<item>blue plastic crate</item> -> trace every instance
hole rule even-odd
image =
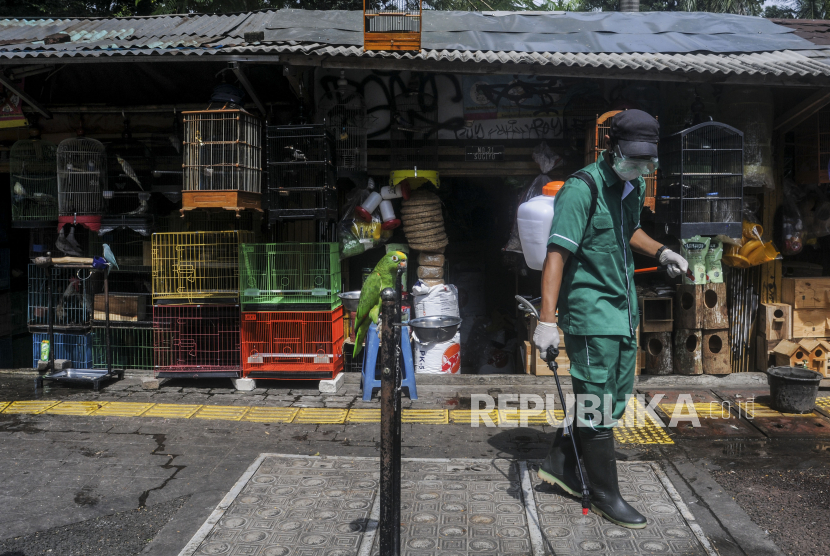
[[[54,333],[54,348],[55,359],[67,359],[72,361],[74,368],[83,369],[89,369],[93,368],[92,344],[92,334],[86,334],[80,335],[76,334],[72,334]],[[35,333],[33,336],[33,367],[37,367],[37,363],[40,358],[42,341],[48,339],[48,333]]]

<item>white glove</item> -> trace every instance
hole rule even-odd
[[[539,322],[537,324],[533,337],[533,343],[539,351],[540,357],[547,362],[547,352],[549,347],[553,347],[554,349],[558,349],[560,341],[558,329],[555,323]]]
[[[667,248],[662,251],[659,258],[659,264],[667,267],[667,273],[672,278],[685,274],[688,269],[688,262],[682,256]]]

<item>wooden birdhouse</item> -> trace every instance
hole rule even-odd
[[[364,0],[364,50],[409,51],[419,51],[421,47],[421,27],[422,4],[421,0]]]
[[[827,362],[828,362],[828,352],[830,352],[830,344],[825,341],[809,338],[798,340],[782,340],[773,351],[775,364],[778,366],[798,366],[808,368],[818,372],[825,376],[828,376]]]

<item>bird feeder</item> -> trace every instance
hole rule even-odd
[[[183,163],[184,177],[181,212],[197,209],[216,208],[236,211],[237,215],[244,210],[255,210],[261,212],[261,179],[262,163],[261,158],[262,144],[260,119],[242,109],[211,109],[200,111],[183,112],[184,148],[184,158]]]
[[[421,47],[421,30],[422,2],[418,0],[364,0],[364,50],[409,51],[419,51]]]

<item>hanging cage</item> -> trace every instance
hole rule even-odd
[[[611,122],[611,118],[623,111],[619,110],[610,111],[596,117],[595,121],[588,125],[585,136],[585,165],[590,164],[596,161],[601,153],[605,150],[606,141],[605,136],[609,134]],[[645,206],[654,213],[655,208],[655,193],[657,181],[657,173],[654,172],[643,176],[646,184],[646,189],[644,206]]]
[[[134,217],[150,217],[149,196],[152,186],[152,153],[144,142],[127,138],[106,143],[108,180],[108,186],[103,195],[106,203],[105,210],[107,217],[114,215],[124,215]]]
[[[656,202],[656,221],[666,225],[666,232],[684,240],[696,235],[714,235],[723,234],[737,239],[742,236],[743,166],[743,132],[722,123],[706,122],[689,128],[661,140],[660,149],[660,163]]]
[[[261,120],[242,109],[228,109],[183,112],[184,148],[183,169],[184,173],[182,211],[200,208],[222,208],[240,211],[246,209],[261,211]]]
[[[395,103],[390,115],[391,119],[390,138],[391,170],[438,170],[438,138],[437,100],[431,95],[421,92],[410,86],[410,90],[395,97]]]
[[[12,225],[16,227],[39,226],[45,221],[55,221],[58,217],[57,158],[57,146],[50,142],[38,139],[17,140],[11,147],[9,155],[10,175],[12,201],[11,205]]]
[[[107,190],[107,160],[105,146],[97,140],[83,137],[64,139],[58,146],[57,151],[58,204],[60,216],[100,216],[105,208],[103,192]]]
[[[318,110],[324,124],[334,138],[338,177],[344,177],[356,173],[365,173],[367,169],[367,135],[369,119],[364,98],[353,86],[349,85],[342,71],[337,83],[337,88],[326,93],[319,103]]]
[[[364,16],[364,50],[383,50],[416,51],[421,50],[421,30],[422,2],[418,0],[364,0],[363,8]]]

